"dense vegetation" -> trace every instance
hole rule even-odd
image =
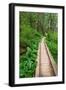
[[[48,33],[46,37],[46,42],[53,57],[56,63],[57,63],[57,59],[58,49],[58,40],[57,42],[58,39],[56,30],[55,32],[51,31],[49,32]]]
[[[19,17],[20,22],[19,20],[20,30],[20,61],[19,61],[20,63],[19,72],[20,70],[19,74],[21,78],[24,77],[32,77],[36,74],[35,73],[37,62],[36,63],[37,54],[38,46],[40,41],[43,36],[47,37],[46,38],[46,41],[49,48],[56,62],[57,60],[57,14],[53,13],[55,14],[51,13],[42,13],[26,12],[20,12]]]

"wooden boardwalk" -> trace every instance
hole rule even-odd
[[[36,72],[35,76],[38,77],[46,77],[55,76],[55,73],[51,63],[51,61],[48,55],[46,47],[44,42],[44,38],[42,38],[41,42],[40,42],[38,51],[37,60],[38,64],[37,65]]]

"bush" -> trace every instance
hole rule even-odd
[[[57,63],[57,59],[58,49],[58,39],[57,32],[55,31],[52,31],[48,32],[48,33],[46,37],[46,42],[53,57],[56,63]]]
[[[20,36],[20,40],[21,44],[26,44],[27,48],[27,49],[26,53],[25,53],[21,55],[20,56],[20,63],[19,72],[20,70],[19,74],[20,78],[27,77],[32,77],[36,74],[35,73],[37,62],[36,63],[37,54],[38,46],[41,38],[41,34],[35,30],[30,27],[31,26],[25,26],[25,24],[22,28],[24,29],[22,31],[21,29]],[[20,45],[23,46],[25,45]],[[27,27],[27,28],[26,29],[26,27]]]
[[[33,45],[32,43],[32,47],[27,47],[27,51],[24,55],[20,56],[20,77],[33,77],[35,73],[36,66],[37,62],[36,61],[37,55],[38,45],[34,43]]]

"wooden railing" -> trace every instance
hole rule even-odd
[[[50,52],[48,47],[46,43],[45,42],[46,49],[51,62],[52,66],[54,70],[55,75],[59,74],[58,73],[58,66],[54,60],[53,57]]]

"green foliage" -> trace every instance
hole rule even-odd
[[[33,43],[36,41],[34,41],[31,46],[32,47],[27,47],[27,51],[24,55],[20,56],[20,77],[33,77],[35,73],[36,65],[37,64],[36,60],[37,56],[38,44],[37,45],[38,41],[37,43]]]
[[[46,37],[46,41],[50,51],[56,63],[57,63],[57,59],[58,51],[58,40],[57,42],[58,38],[56,30],[55,32],[53,31],[52,33],[51,31],[49,32],[48,33]]]
[[[20,73],[19,71],[20,78],[25,77],[33,77],[35,73],[36,66],[37,62],[36,61],[37,55],[38,45],[40,41],[41,37],[41,34],[39,32],[38,33],[36,29],[32,27],[34,25],[30,25],[32,24],[29,22],[34,22],[35,18],[34,20],[35,16],[36,15],[31,14],[34,16],[31,17],[31,21],[30,20],[29,13],[26,13],[26,15],[23,11],[23,13],[20,13],[20,43],[21,45],[19,46],[25,46],[25,45],[28,47],[24,48],[24,49],[28,48],[27,49],[26,53],[25,53],[21,55],[20,56],[20,64],[19,69]]]

